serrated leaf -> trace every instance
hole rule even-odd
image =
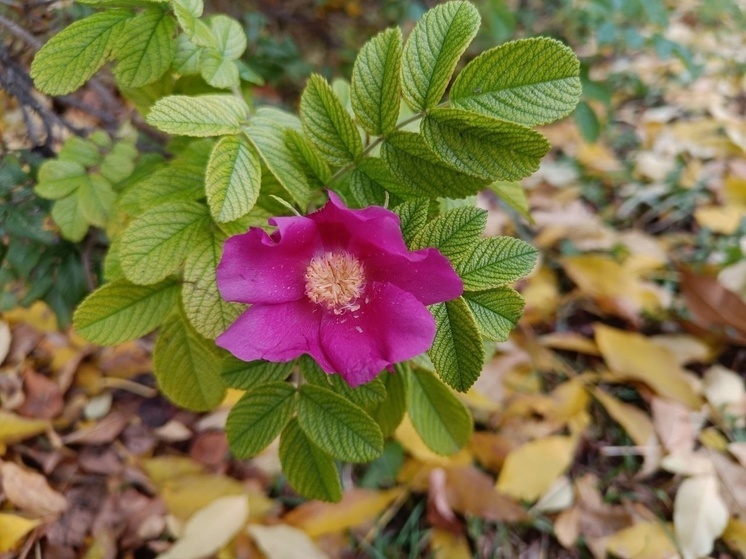
[[[554,39],[541,37],[512,41],[484,52],[469,63],[458,75],[450,91],[450,99],[454,107],[529,126],[534,126],[548,123],[570,114],[578,103],[582,90],[579,75],[579,61],[571,49]]]
[[[474,316],[479,329],[483,336],[496,341],[506,341],[510,332],[516,325],[522,314],[525,302],[519,293],[508,287],[500,287],[491,290],[476,292],[465,292],[463,296]]]
[[[205,173],[205,189],[212,216],[218,223],[233,221],[247,214],[253,207],[258,197],[261,183],[261,164],[255,148],[246,140],[239,136],[228,136],[221,139],[213,148]]]
[[[239,72],[238,67],[235,61],[223,58],[221,54],[213,50],[204,50],[201,55],[200,62],[200,72],[205,81],[210,85],[216,88],[227,89],[239,85]]]
[[[265,448],[279,435],[293,414],[295,403],[295,387],[288,383],[282,382],[271,382],[257,387],[249,391],[234,405],[228,416],[225,429],[231,450],[236,457],[243,459],[255,456]]]
[[[165,11],[156,8],[147,10],[127,21],[120,35],[114,48],[114,53],[119,60],[114,72],[118,82],[125,88],[135,88],[143,86],[158,80],[170,67],[174,59],[175,45],[173,37],[175,30],[175,24],[173,18]]]
[[[417,198],[398,205],[394,207],[392,211],[398,215],[400,220],[400,225],[404,239],[407,243],[408,248],[412,249],[412,243],[417,234],[427,223],[429,210],[430,200],[426,198]]]
[[[307,384],[299,388],[298,421],[303,430],[314,443],[340,460],[351,462],[365,462],[375,459],[383,450],[383,440],[381,431],[373,419],[362,409],[328,389]]]
[[[336,502],[342,499],[342,490],[338,472],[333,458],[313,443],[299,426],[297,419],[293,419],[287,425],[281,435],[280,441],[279,454],[283,472],[292,486],[301,494],[310,499],[316,499],[324,501]]]
[[[209,339],[214,339],[228,328],[245,309],[244,305],[227,302],[220,295],[218,290],[215,271],[221,259],[224,239],[214,236],[211,231],[203,230],[192,238],[184,267],[184,283],[182,291],[182,299],[184,310],[193,327],[203,336]]]
[[[63,236],[70,241],[77,242],[81,241],[85,236],[88,230],[89,225],[85,218],[76,192],[56,201],[51,211],[51,215],[54,221],[58,226]]]
[[[326,80],[317,74],[313,74],[309,79],[300,100],[300,114],[304,132],[318,149],[321,155],[332,165],[341,166],[354,161],[362,155],[362,142],[356,126]]]
[[[436,197],[462,198],[475,194],[483,189],[489,181],[458,172],[444,162],[430,149],[422,136],[414,133],[400,131],[391,133],[381,147],[381,158],[392,173],[400,182],[401,186],[392,192],[405,199],[423,197],[438,198]]]
[[[293,153],[288,147],[285,140],[288,129],[298,130],[301,126],[296,117],[277,109],[261,107],[251,119],[249,126],[244,130],[249,140],[253,143],[266,165],[282,186],[303,209],[310,199],[310,186],[303,170],[294,160]]]
[[[58,159],[51,159],[43,163],[39,169],[38,176],[38,183],[35,187],[34,190],[37,195],[45,199],[56,200],[67,196],[76,190],[87,178],[87,170],[80,162]]]
[[[460,450],[466,443],[471,435],[473,427],[471,415],[464,405],[453,395],[450,390],[429,371],[418,369],[407,375],[407,409],[411,420],[417,432],[428,447],[435,452],[442,455],[454,454]]]
[[[448,211],[438,216],[425,225],[414,238],[411,244],[413,250],[428,247],[438,248],[441,253],[454,263],[470,252],[471,248],[480,237],[486,225],[487,211],[471,206],[461,206]]]
[[[484,360],[484,351],[479,330],[474,317],[463,298],[460,298],[430,306],[430,310],[435,318],[436,326],[436,332],[433,343],[428,353],[438,374],[449,386],[461,392],[466,392],[477,379],[481,373]]]
[[[74,162],[84,166],[92,166],[97,164],[101,159],[102,154],[99,147],[93,141],[84,139],[76,136],[70,136],[65,142],[58,155],[59,160]],[[53,161],[53,160],[45,162],[45,164]],[[102,131],[105,136],[106,133]]]
[[[202,53],[204,48],[191,41],[186,34],[177,35],[174,58],[172,65],[173,70],[178,73],[184,75],[190,75],[199,74],[200,70],[200,64]]]
[[[183,37],[190,39],[195,45],[215,47],[217,39],[208,25],[200,19],[204,8],[202,0],[173,0],[172,5],[173,9],[180,26],[184,32]]]
[[[202,137],[235,134],[239,133],[241,123],[248,118],[248,108],[243,101],[231,95],[208,94],[210,95],[193,96],[173,95],[158,100],[151,108],[146,119],[149,124],[169,134]]]
[[[118,279],[99,288],[90,294],[78,307],[73,317],[73,324],[77,333],[90,342],[105,345],[114,345],[138,338],[150,332],[159,326],[172,308],[176,299],[179,284],[170,280],[147,286],[135,285],[124,279]]]
[[[404,373],[405,367],[408,372],[408,368],[403,363],[395,366],[396,372],[392,374],[385,374],[381,376],[386,392],[386,399],[377,406],[371,413],[372,416],[379,426],[384,437],[392,435],[401,422],[405,414],[407,405],[406,397],[406,378]]]
[[[384,205],[386,201],[386,192],[402,191],[403,188],[400,181],[394,176],[382,160],[376,157],[367,157],[361,161],[349,174],[349,188],[356,201],[363,207],[371,205]]]
[[[225,15],[220,14],[213,16],[210,20],[210,27],[217,40],[216,50],[220,53],[221,57],[227,60],[235,60],[241,57],[247,46],[247,38],[239,22],[232,18]]]
[[[458,262],[455,267],[464,284],[464,289],[478,291],[502,286],[515,281],[527,275],[535,266],[538,253],[534,247],[520,239],[509,237],[497,236],[480,240],[478,244],[474,246],[470,254]]]
[[[202,16],[203,11],[204,7],[203,0],[171,0],[171,3],[175,10],[178,8],[183,10],[194,18],[198,18]]]
[[[133,155],[128,153],[127,144],[118,143],[110,153],[105,156],[101,162],[99,169],[101,176],[114,185],[128,178],[133,172],[135,168],[135,164],[134,160],[138,154]]]
[[[538,169],[540,160],[548,151],[550,147],[548,142],[541,134],[524,126],[461,110],[460,109],[432,109],[421,123],[421,132],[429,147],[446,163],[460,172],[490,180],[518,180],[531,174]]]
[[[270,362],[261,360],[246,362],[240,360],[229,354],[223,361],[221,376],[227,386],[243,390],[249,390],[266,383],[285,380],[290,374],[294,365],[294,361],[284,362]]]
[[[116,198],[116,194],[107,180],[100,175],[96,174],[90,174],[87,178],[88,180],[83,181],[76,193],[82,214],[87,223],[102,228],[106,226],[109,213]]]
[[[95,14],[73,23],[49,40],[36,55],[31,66],[31,75],[37,88],[50,95],[62,95],[74,91],[84,84],[106,61],[124,23],[134,15],[130,11],[114,9]]]
[[[516,211],[531,223],[533,223],[533,219],[530,214],[528,201],[525,190],[519,182],[511,182],[499,181],[489,185],[488,188],[496,194],[503,202]]]
[[[394,130],[399,116],[401,84],[402,37],[400,28],[396,27],[386,30],[368,41],[361,49],[354,63],[351,84],[351,104],[357,118],[363,128],[373,135],[382,135]]]
[[[386,398],[386,390],[383,381],[378,377],[367,383],[358,386],[354,388],[350,387],[340,375],[337,374],[327,375],[328,382],[334,391],[352,402],[356,405],[367,411],[375,407]]]
[[[195,234],[206,225],[209,219],[206,207],[202,204],[191,202],[176,202],[158,205],[142,214],[129,225],[122,238],[121,261],[127,278],[136,283],[144,285],[157,282],[177,270],[191,250],[190,244]]]
[[[444,94],[458,60],[471,42],[479,29],[481,19],[477,10],[471,3],[459,1],[451,1],[440,5],[426,12],[418,22],[404,45],[402,73],[403,91],[405,102],[415,111],[430,109],[439,103]]]
[[[162,326],[153,353],[154,372],[160,388],[167,397],[178,405],[196,411],[206,411],[215,407],[224,399],[225,387],[220,376],[221,364],[221,356],[214,344],[201,336],[193,329],[186,317],[179,313],[172,313]]]
[[[285,135],[286,145],[293,155],[294,159],[304,170],[307,177],[313,181],[315,186],[322,187],[328,182],[332,175],[328,165],[319,155],[316,150],[303,134],[293,129],[287,129]]]

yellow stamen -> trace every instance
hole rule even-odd
[[[347,310],[354,311],[360,309],[357,300],[363,292],[365,281],[363,266],[355,257],[345,252],[328,252],[312,259],[305,273],[305,292],[311,301],[324,306],[336,314],[341,314]]]

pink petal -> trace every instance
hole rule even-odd
[[[262,359],[278,362],[290,361],[307,352],[326,370],[333,370],[320,345],[320,328],[322,313],[321,308],[305,299],[297,301],[279,304],[261,304],[253,305],[246,311],[222,334],[216,340],[216,344],[230,352],[240,359],[247,361]]]
[[[408,251],[402,236],[398,215],[382,207],[372,206],[362,209],[348,209],[334,192],[328,190],[329,200],[321,209],[307,216],[318,224],[326,250],[344,249],[354,254],[362,256],[362,252],[376,252],[382,251],[404,252]]]
[[[463,291],[463,282],[454,270],[448,259],[441,254],[437,249],[429,248],[413,252],[401,253],[378,254],[370,256],[363,261],[368,281],[389,282],[412,294],[423,304],[428,305],[453,299],[461,295]]]
[[[229,238],[224,245],[223,255],[217,270],[217,284],[223,298],[229,301],[248,303],[280,303],[297,300],[305,296],[305,281],[303,276],[308,265],[315,252],[320,248],[320,237],[315,223],[306,217],[279,217],[269,221],[278,228],[271,236],[259,228],[252,228],[246,233]]]
[[[429,349],[435,335],[435,322],[427,308],[411,294],[392,284],[374,283],[368,285],[360,310],[339,315],[325,312],[321,322],[321,344],[334,372],[339,373],[352,387],[368,382],[389,365],[415,357]]]

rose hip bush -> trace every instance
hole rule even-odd
[[[522,313],[523,299],[509,285],[532,271],[537,253],[527,242],[511,237],[482,237],[487,212],[474,206],[475,194],[488,188],[522,212],[519,180],[535,171],[550,145],[534,128],[571,114],[581,94],[577,59],[567,47],[548,37],[508,42],[477,55],[452,79],[456,66],[480,27],[480,13],[467,1],[449,1],[426,12],[405,40],[399,28],[387,29],[364,44],[355,62],[350,82],[311,75],[302,94],[298,116],[279,108],[252,104],[251,87],[261,79],[242,58],[248,42],[240,23],[224,15],[204,16],[202,0],[84,0],[101,10],[72,24],[46,43],[34,60],[31,73],[39,90],[54,96],[73,92],[109,62],[119,91],[152,126],[172,136],[165,156],[139,152],[133,131],[113,139],[101,133],[68,140],[57,158],[41,166],[36,194],[53,201],[52,216],[63,236],[77,242],[93,227],[103,229],[109,241],[101,286],[88,296],[72,317],[77,333],[96,344],[117,344],[158,330],[153,359],[158,386],[174,403],[196,410],[210,410],[223,400],[227,386],[246,391],[228,415],[226,430],[233,453],[242,458],[258,454],[279,435],[282,469],[293,487],[308,497],[338,501],[342,492],[336,461],[373,461],[406,412],[425,443],[436,452],[449,455],[466,443],[473,427],[470,414],[454,393],[467,391],[482,372],[485,340],[505,340]]]

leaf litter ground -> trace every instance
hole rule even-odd
[[[651,558],[737,557],[746,553],[746,265],[746,122],[743,109],[743,81],[729,64],[744,47],[742,34],[703,28],[691,6],[681,5],[668,27],[668,35],[694,52],[703,71],[686,83],[684,63],[642,51],[603,59],[591,68],[594,81],[619,84],[609,106],[593,105],[607,123],[597,143],[586,143],[571,119],[543,129],[555,148],[537,173],[525,182],[534,223],[530,225],[487,193],[479,196],[481,205],[489,210],[488,234],[516,234],[540,248],[543,259],[533,275],[517,287],[527,301],[526,314],[507,343],[491,344],[482,377],[463,398],[475,416],[477,428],[465,449],[445,458],[429,452],[406,417],[380,459],[368,466],[344,467],[345,495],[341,503],[302,502],[280,478],[276,446],[251,461],[230,458],[223,429],[228,410],[242,395],[233,390],[217,410],[206,415],[181,411],[157,394],[151,372],[151,344],[147,339],[107,349],[87,345],[72,332],[57,333],[50,311],[41,305],[5,313],[0,324],[0,557],[156,557],[312,557],[592,557]],[[645,85],[645,98],[628,86],[633,80]]]

